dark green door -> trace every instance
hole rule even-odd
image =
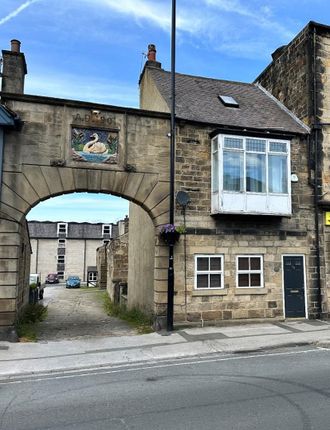
[[[304,260],[303,256],[292,255],[292,256],[283,256],[284,282],[285,313],[286,318],[306,317],[305,306],[305,290],[304,267]]]

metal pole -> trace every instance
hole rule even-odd
[[[174,224],[174,197],[175,165],[175,52],[176,6],[176,0],[172,0],[172,15],[171,38],[171,101],[172,99],[171,108],[171,131],[170,154],[170,199],[169,222],[170,224]],[[173,321],[174,299],[174,244],[169,244],[168,280],[167,307],[167,331],[173,331]]]

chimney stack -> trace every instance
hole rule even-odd
[[[146,67],[161,68],[161,63],[156,60],[156,46],[153,44],[149,44],[148,47],[147,60],[145,65]]]
[[[18,54],[20,53],[20,49],[21,43],[19,40],[13,39],[11,41],[11,52]]]
[[[156,48],[154,44],[149,44],[148,47],[148,53],[147,55],[148,61],[156,61]]]
[[[14,39],[11,42],[11,50],[3,50],[2,53],[3,62],[2,73],[2,84],[1,91],[5,93],[22,94],[24,93],[24,82],[27,71],[26,63],[24,54],[20,52],[21,41]]]

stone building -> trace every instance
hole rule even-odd
[[[327,227],[323,225],[321,207],[327,209],[327,146],[328,84],[327,79],[328,27],[312,23],[291,44],[275,53],[274,61],[258,80],[261,84],[249,84],[180,74],[176,74],[176,124],[175,193],[185,192],[187,205],[183,206],[178,198],[175,210],[175,224],[184,226],[186,230],[174,247],[175,288],[174,303],[174,320],[212,320],[297,317],[314,318],[327,313],[328,300],[325,282],[322,292],[320,285],[327,275],[327,265],[323,266],[328,247]],[[140,109],[127,108],[24,94],[25,58],[14,40],[11,51],[3,51],[3,69],[1,103],[21,118],[23,127],[4,132],[4,150],[0,208],[0,228],[4,240],[0,245],[0,268],[4,275],[0,290],[0,316],[3,326],[13,324],[17,314],[17,304],[24,287],[22,261],[19,257],[24,239],[25,216],[38,202],[60,194],[81,191],[113,194],[130,200],[127,281],[129,307],[137,306],[154,314],[161,326],[167,310],[168,246],[159,235],[160,229],[169,221],[170,155],[168,134],[170,130],[171,76],[156,59],[155,47],[150,45],[148,60],[140,77]],[[107,149],[103,154],[90,153],[97,143]],[[287,83],[281,84],[282,75],[281,66]]]
[[[308,156],[308,183],[314,191],[314,235],[315,241],[311,244],[310,265],[315,266],[314,281],[314,296],[319,295],[323,315],[329,316],[330,260],[330,172],[330,80],[330,26],[325,25],[310,21],[291,42],[277,49],[272,55],[272,61],[264,71],[256,78],[256,82],[260,84],[310,127],[311,131]],[[310,200],[306,194],[304,204],[309,206]]]
[[[176,192],[187,192],[189,201],[183,218],[182,207],[177,203],[174,223],[185,226],[186,232],[175,246],[175,281],[174,320],[198,320],[303,317],[315,318],[319,312],[319,299],[315,277],[316,269],[314,233],[315,229],[313,190],[309,182],[309,128],[260,85],[218,80],[181,74],[176,74],[176,135],[175,184]],[[171,104],[170,89],[170,73],[163,70],[155,57],[155,48],[151,45],[151,51],[140,79],[140,108],[169,112]],[[130,226],[145,219],[145,230],[139,229],[136,238],[130,234],[129,247],[138,250],[141,239],[152,226],[138,207],[130,207]],[[157,242],[164,247],[155,269],[158,274],[167,270],[168,260],[165,245],[159,237]],[[129,261],[129,275],[146,257],[135,251],[135,262]],[[154,292],[154,302],[164,302],[166,285]],[[128,304],[132,304],[129,281]],[[149,246],[153,249],[151,234]],[[135,285],[140,287],[142,280]]]
[[[97,249],[97,270],[99,274],[99,286],[106,289],[111,299],[115,303],[120,303],[125,296],[125,304],[126,306],[128,267],[128,233],[129,219],[127,217],[119,223],[117,236],[112,238],[108,243]],[[134,290],[134,285],[131,286]]]
[[[78,275],[84,283],[97,281],[97,272],[88,270],[89,267],[96,267],[96,251],[99,246],[105,244],[118,235],[118,224],[108,223],[109,224],[95,223],[62,222],[40,221],[29,221],[28,225],[32,250],[30,272],[41,274],[41,282],[44,282],[48,273],[57,273],[60,280],[64,280],[70,275]]]

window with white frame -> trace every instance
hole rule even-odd
[[[57,235],[60,236],[66,236],[67,234],[67,230],[68,226],[67,223],[58,223],[57,226]]]
[[[223,276],[223,255],[195,255],[195,288],[199,290],[204,289],[220,289],[224,287]]]
[[[63,271],[58,271],[57,273],[59,280],[63,280],[65,277],[65,272]]]
[[[111,236],[111,225],[105,224],[103,224],[102,227],[102,236],[109,235]]]
[[[94,282],[97,281],[97,272],[88,272],[88,281]]]
[[[57,255],[57,263],[60,264],[64,264],[65,262],[65,255]]]
[[[241,136],[219,135],[212,140],[212,213],[227,213],[283,215],[291,215],[290,163],[290,141]]]
[[[263,288],[263,260],[262,256],[254,255],[242,255],[237,257],[237,284],[236,282],[238,288]]]
[[[66,239],[58,239],[58,248],[65,248],[66,246]]]

